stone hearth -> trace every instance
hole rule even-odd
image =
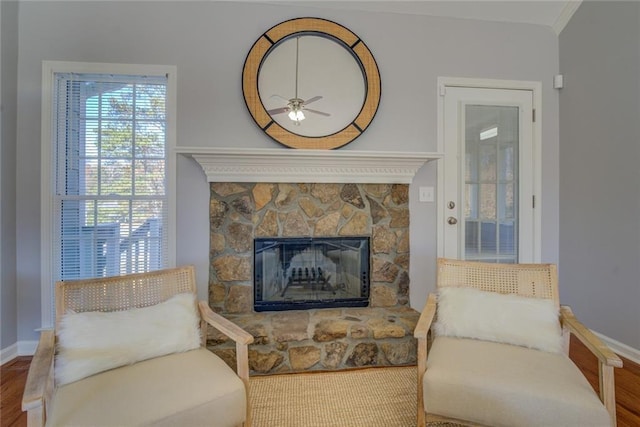
[[[232,321],[242,327],[254,336],[255,342],[249,346],[249,362],[252,375],[317,370],[330,370],[371,366],[411,365],[416,363],[416,346],[413,332],[420,313],[406,306],[384,308],[352,308],[285,311],[226,316]],[[208,343],[210,348],[231,366],[235,367],[235,343],[211,328]]]

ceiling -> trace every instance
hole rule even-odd
[[[398,0],[376,1],[337,1],[297,0],[295,1],[269,1],[269,3],[305,5],[311,7],[339,9],[360,10],[379,12],[424,15],[493,21],[535,24],[549,27],[559,34],[580,4],[582,0],[504,0],[500,1],[492,0],[416,0],[410,1]]]

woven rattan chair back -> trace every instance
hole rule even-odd
[[[498,264],[439,258],[437,264],[437,287],[469,287],[484,291],[496,292],[503,294],[516,294],[521,296],[554,300],[559,308],[559,297],[556,265],[550,264]]]
[[[99,311],[105,312],[118,311],[155,305],[164,301],[179,293],[196,293],[194,266],[187,266],[145,273],[139,273],[122,276],[56,282],[56,330],[59,330],[59,323],[63,314],[70,310],[76,312]]]

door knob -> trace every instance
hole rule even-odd
[[[447,222],[449,223],[447,224],[453,225],[457,224],[458,220],[454,217],[448,217]]]

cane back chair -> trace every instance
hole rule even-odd
[[[29,370],[21,407],[28,412],[28,426],[55,425],[202,425],[205,420],[208,425],[223,426],[250,426],[248,346],[254,339],[251,335],[228,320],[213,312],[205,301],[195,302],[196,285],[193,266],[175,268],[114,277],[58,282],[55,289],[56,305],[56,329],[43,331]],[[191,317],[196,323],[198,314],[200,318],[200,348],[166,355],[115,368],[60,386],[56,382],[54,372],[56,368],[58,340],[62,318],[67,313],[103,312],[108,313],[155,306],[168,300],[177,294],[192,293],[194,306]],[[208,324],[236,341],[237,373],[218,357],[205,349]],[[198,333],[193,330],[197,348]]]
[[[438,295],[430,295],[413,334],[418,339],[418,409],[417,418],[419,427],[430,421],[447,421],[474,426],[607,425],[616,426],[614,378],[613,367],[622,367],[622,360],[595,335],[578,321],[568,306],[560,306],[556,266],[551,264],[497,264],[447,259],[437,259],[437,287],[440,294],[447,287],[470,288],[501,294],[514,294],[522,297],[553,300],[561,329],[558,329],[558,354],[510,344],[461,337],[439,336],[432,327],[438,319]],[[597,357],[599,365],[599,398],[581,373],[568,357],[570,333],[578,338]],[[554,315],[551,310],[551,324]]]

